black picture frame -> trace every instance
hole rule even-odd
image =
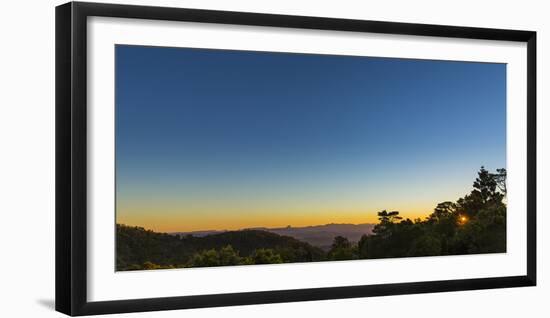
[[[69,315],[86,315],[254,304],[377,296],[528,286],[536,286],[536,32],[511,30],[341,19],[176,8],[71,2],[56,7],[56,220],[56,310]],[[355,286],[238,293],[91,302],[87,301],[87,142],[87,56],[87,18],[92,16],[197,22],[360,32],[406,35],[511,41],[527,43],[527,244],[527,275],[519,276]]]

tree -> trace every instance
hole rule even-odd
[[[432,236],[435,241],[429,241],[427,237],[421,242],[417,243],[422,246],[413,248],[419,253],[427,255],[433,255],[426,251],[429,249],[435,249],[431,247],[427,248],[426,244],[435,242],[436,239],[440,246],[437,249],[442,253],[447,253],[450,238],[455,235],[460,216],[457,210],[457,204],[449,201],[438,203],[434,211],[428,218],[429,225],[423,232],[425,236]]]
[[[336,236],[333,241],[331,249],[328,253],[328,260],[349,260],[354,258],[354,250],[350,241],[346,237],[340,236]]]
[[[478,172],[470,192],[454,201],[445,201],[437,204],[428,218],[411,220],[402,218],[397,211],[383,210],[377,213],[379,222],[375,226],[372,234],[362,236],[356,244],[341,236],[335,236],[328,252],[288,236],[283,236],[265,231],[252,230],[232,231],[200,237],[189,235],[173,235],[117,224],[116,270],[134,270],[182,267],[196,267],[253,264],[265,264],[327,260],[348,260],[360,258],[377,258],[438,255],[451,255],[481,253],[497,253],[506,252],[506,217],[507,213],[506,200],[506,169],[497,169],[495,174],[482,167]]]
[[[358,248],[358,257],[362,259],[369,258],[370,255],[369,250],[370,237],[368,235],[364,234],[363,234],[357,244]]]
[[[280,255],[276,253],[273,249],[266,249],[260,248],[262,249],[258,249],[252,254],[251,259],[253,260],[254,264],[270,264],[283,263],[283,261]]]
[[[433,221],[438,222],[445,219],[449,218],[451,216],[456,213],[456,204],[452,202],[448,201],[438,203],[436,207],[433,212],[428,218]]]
[[[361,258],[372,258],[416,256],[481,253],[489,253],[502,252],[506,250],[506,205],[503,201],[506,191],[506,169],[498,169],[496,173],[491,173],[482,166],[474,182],[472,191],[455,202],[447,201],[439,203],[425,220],[418,219],[413,222],[409,220],[402,220],[396,211],[389,212],[385,210],[378,212],[379,223],[374,227],[373,235],[361,237],[357,245],[357,255]]]
[[[429,234],[425,234],[414,240],[411,250],[409,252],[410,256],[436,256],[442,254],[441,246],[441,242],[438,237]]]
[[[507,194],[507,190],[506,183],[507,172],[505,168],[500,168],[502,169],[496,169],[497,173],[493,174],[491,174],[491,177],[495,180],[497,187],[501,193],[505,195]]]
[[[392,223],[396,220],[400,220],[403,218],[399,216],[399,212],[398,211],[394,211],[388,212],[385,210],[384,210],[377,213],[378,217],[378,220],[382,223]]]
[[[473,185],[474,189],[471,194],[471,195],[480,200],[483,205],[489,202],[500,202],[503,198],[503,194],[497,191],[497,181],[492,174],[491,174],[482,166],[475,181]],[[499,174],[499,179],[503,176]],[[505,179],[505,173],[504,176]]]
[[[224,266],[229,265],[236,265],[241,264],[242,260],[237,251],[235,251],[231,245],[228,245],[219,250],[218,256],[219,254],[219,259],[220,265]]]
[[[347,238],[342,236],[336,236],[333,241],[332,245],[332,249],[350,248],[351,246],[351,244]]]
[[[209,249],[211,250],[205,250],[194,255],[191,259],[189,263],[189,267],[200,267],[219,266],[221,265],[219,256],[218,252],[214,249]]]
[[[377,213],[379,222],[373,229],[373,233],[380,236],[380,237],[387,238],[392,235],[392,231],[395,220],[400,220],[403,218],[399,216],[399,211],[394,211],[388,212],[384,210]]]

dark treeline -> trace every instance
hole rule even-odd
[[[288,236],[284,236],[260,230],[244,230],[227,232],[200,237],[196,237],[189,235],[182,236],[158,233],[138,227],[133,227],[117,224],[117,254],[117,270],[128,270],[166,268],[195,267],[214,266],[302,262],[324,261],[325,253],[321,249]]]
[[[484,253],[501,253],[506,251],[506,173],[506,169],[497,169],[496,173],[491,173],[482,167],[478,173],[471,192],[455,202],[443,202],[438,204],[430,215],[424,219],[403,219],[397,211],[378,211],[379,223],[375,226],[372,234],[362,236],[358,242],[350,242],[347,238],[340,236],[335,237],[331,249],[327,252],[293,238],[259,230],[243,230],[210,235],[204,237],[180,236],[157,233],[140,228],[117,225],[117,270],[128,270],[191,267],[282,263],[402,257],[471,254]]]
[[[454,202],[444,202],[437,204],[433,212],[424,220],[419,219],[413,220],[400,218],[398,211],[384,211],[378,212],[379,223],[375,226],[373,235],[364,235],[355,246],[349,243],[346,239],[341,237],[335,238],[330,254],[336,259],[355,259],[448,255],[487,253],[501,253],[506,251],[506,205],[504,201],[506,194],[506,169],[498,169],[494,175],[482,167],[473,185],[473,190],[468,194]]]

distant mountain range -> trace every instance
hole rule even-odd
[[[325,250],[329,249],[333,241],[335,236],[342,236],[347,238],[352,242],[357,242],[363,234],[371,234],[375,224],[366,223],[364,224],[335,224],[330,224],[301,227],[294,227],[270,228],[262,227],[243,229],[244,230],[258,230],[265,231],[285,236],[289,236],[299,240],[321,248]],[[175,232],[169,234],[186,236],[189,235],[196,237],[203,237],[215,234],[230,232],[225,230],[219,231],[212,230],[212,231]]]
[[[209,235],[197,236],[185,235],[179,236],[155,232],[142,228],[117,224],[116,245],[116,270],[129,270],[142,269],[146,261],[163,266],[188,267],[189,263],[197,253],[214,249],[219,250],[229,245],[237,252],[240,257],[252,257],[260,249],[269,249],[281,257],[281,261],[286,263],[319,261],[326,260],[326,254],[322,249],[288,236],[280,235],[267,231],[247,229],[236,231],[215,232]]]

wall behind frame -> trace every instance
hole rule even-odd
[[[53,310],[54,298],[54,42],[54,7],[65,2],[30,0],[4,3],[0,19],[2,44],[0,52],[0,144],[2,148],[0,159],[0,209],[2,217],[0,236],[2,252],[2,268],[0,276],[1,315],[8,317],[62,317]],[[549,193],[550,168],[540,163],[550,160],[550,144],[544,141],[550,139],[550,126],[542,124],[550,120],[550,111],[542,106],[550,104],[550,93],[542,89],[550,83],[550,68],[545,56],[550,56],[550,26],[544,1],[482,1],[392,0],[372,2],[363,1],[275,0],[256,1],[252,0],[195,0],[185,1],[167,0],[119,1],[111,0],[115,3],[151,5],[347,18],[499,28],[534,30],[538,32],[538,185],[539,265],[538,287],[355,299],[163,312],[116,315],[112,317],[231,317],[261,317],[301,316],[332,317],[345,314],[357,314],[369,316],[456,317],[476,316],[519,317],[528,314],[541,317],[550,313],[545,301],[550,293],[550,279],[544,268],[550,252],[541,248],[550,244],[550,233],[542,230],[549,219],[543,212],[550,210],[550,203],[544,199]]]

